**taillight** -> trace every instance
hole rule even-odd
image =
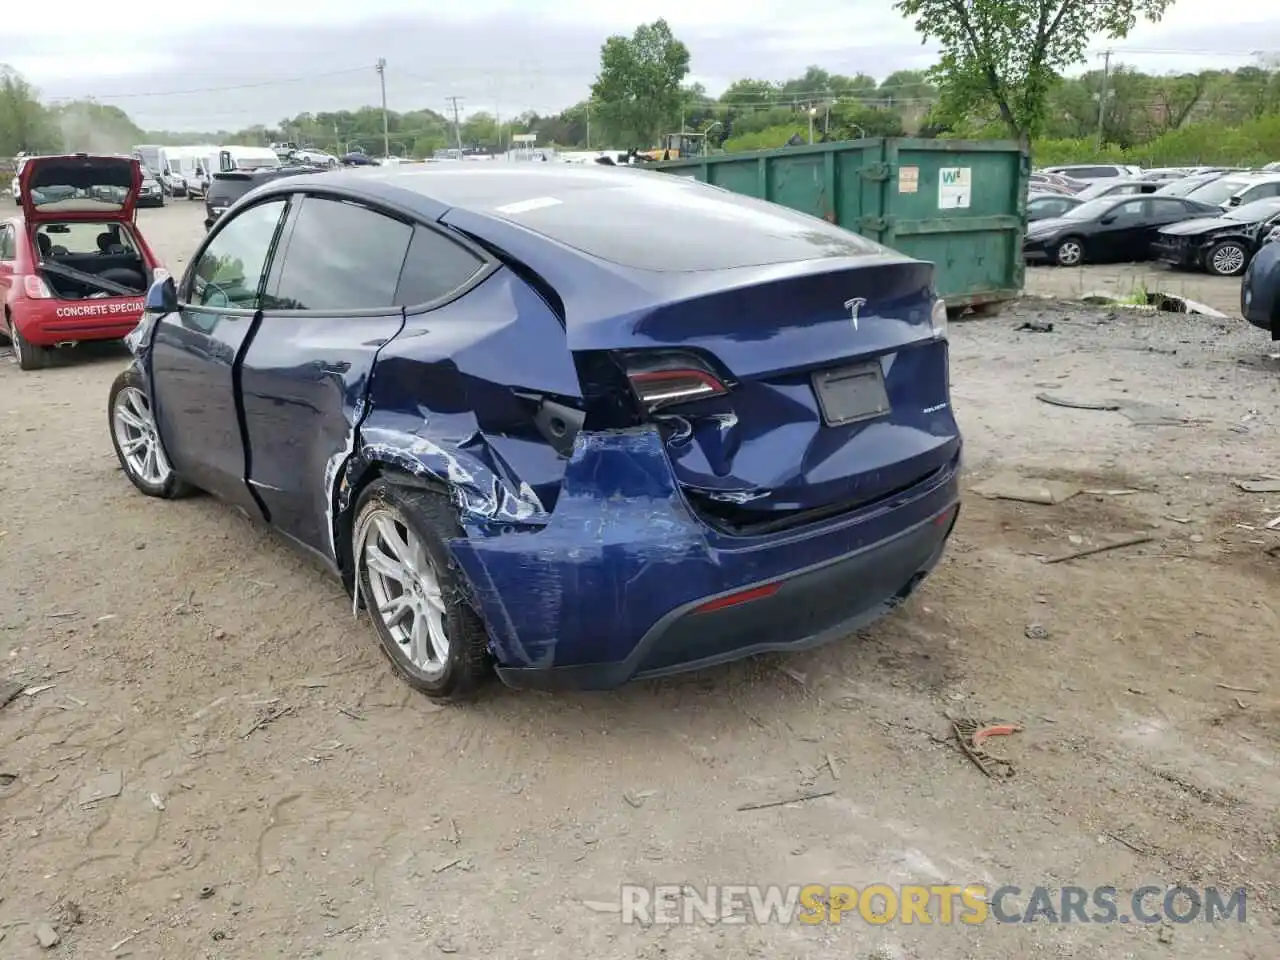
[[[931,313],[931,333],[935,339],[948,339],[948,323],[947,306],[943,299],[938,299],[933,302]]]
[[[666,406],[727,394],[729,390],[713,373],[696,367],[672,366],[657,369],[629,370],[628,377],[633,389],[642,406],[650,412]]]
[[[28,299],[51,299],[52,295],[49,289],[41,277],[34,275],[25,275],[23,278],[23,292]]]

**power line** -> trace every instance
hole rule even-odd
[[[130,99],[154,97],[168,97],[261,88],[308,81],[330,77],[363,73],[368,67],[358,67],[349,69],[242,84],[224,86],[161,92],[138,92],[117,94],[95,95],[89,99],[104,101],[119,99]],[[71,101],[82,98],[67,96],[51,98],[54,102]]]

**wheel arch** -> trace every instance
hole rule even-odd
[[[351,542],[354,524],[356,505],[364,491],[374,481],[381,479],[398,486],[432,492],[454,499],[448,482],[419,462],[413,465],[403,458],[361,452],[349,459],[340,482],[335,485],[331,507],[333,514],[335,560],[344,586],[351,594],[354,590],[355,565]]]

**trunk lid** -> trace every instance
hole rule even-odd
[[[140,165],[134,157],[76,155],[29,157],[20,173],[20,192],[25,217],[29,223],[83,220],[104,221],[133,220],[142,179]]]
[[[608,349],[636,383],[635,370],[693,355],[729,389],[722,395],[704,395],[654,408],[647,416],[661,425],[673,469],[691,504],[706,518],[739,533],[764,532],[889,498],[948,466],[958,454],[960,440],[949,402],[947,344],[933,330],[933,265],[895,256],[816,261],[758,270],[730,285],[697,281],[703,290],[616,324]]]

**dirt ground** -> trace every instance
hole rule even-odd
[[[1245,493],[1234,481],[1280,471],[1280,365],[1267,338],[1241,322],[1136,314],[1028,299],[992,317],[953,325],[953,392],[967,441],[966,501],[947,559],[919,593],[895,615],[849,639],[796,657],[771,657],[600,695],[511,693],[495,683],[478,705],[442,709],[396,681],[336,583],[270,533],[208,497],[163,504],[139,496],[118,470],[106,431],[106,387],[125,361],[121,351],[77,349],[37,374],[0,362],[0,677],[26,689],[0,715],[0,955],[155,958],[597,957],[684,960],[722,955],[740,958],[1273,958],[1280,954],[1280,614],[1280,530],[1263,529],[1280,511],[1280,494]],[[821,883],[970,884],[1248,887],[1247,924],[872,926],[855,917],[837,925],[627,925],[586,903],[616,900],[620,884]],[[949,740],[947,714],[1019,721],[1026,729],[990,747],[1017,765],[1012,780],[990,780]],[[142,212],[143,227],[176,273],[202,233],[196,203]],[[970,488],[1007,473],[1072,482],[1085,491],[1053,507],[982,497]],[[1054,565],[1042,559],[1138,532],[1151,541]],[[741,812],[738,807],[811,790],[834,793],[810,801]],[[1121,410],[1071,410],[1036,396],[1112,404]],[[41,923],[62,938],[49,952],[36,942]],[[1016,330],[1026,319],[1052,320],[1052,333]]]

